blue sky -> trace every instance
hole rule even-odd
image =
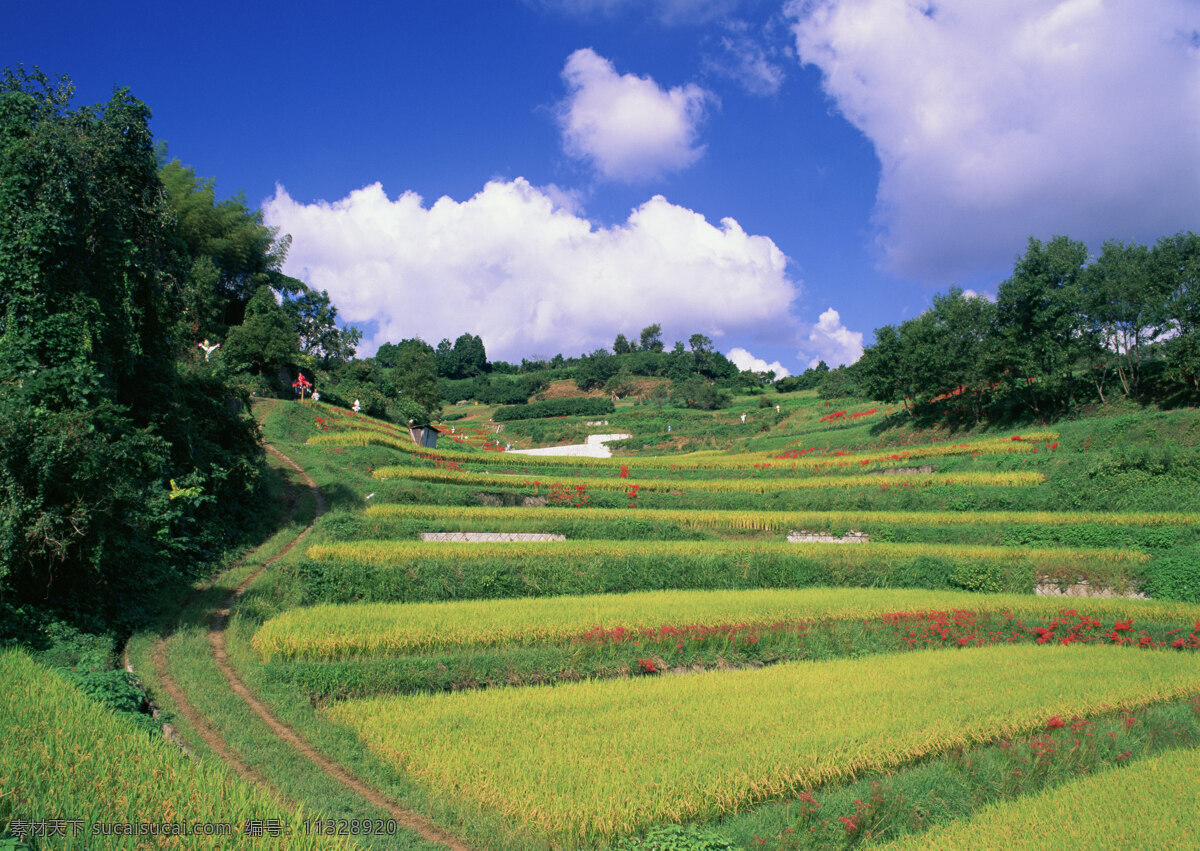
[[[72,76],[80,105],[105,100],[114,85],[127,86],[152,108],[154,134],[226,195],[240,190],[293,240],[286,270],[331,294],[346,319],[366,330],[364,355],[386,340],[480,333],[492,358],[582,353],[659,321],[668,343],[700,331],[749,367],[754,357],[796,373],[815,360],[852,361],[877,327],[914,316],[950,284],[992,294],[1029,238],[1068,234],[1098,249],[1105,238],[1151,240],[1200,225],[1200,5],[1188,0],[1009,0],[1004,3],[952,0],[440,0],[421,3],[58,3],[50,10],[12,5],[0,41],[2,61]]]

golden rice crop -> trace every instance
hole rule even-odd
[[[1119,706],[1130,708],[1200,690],[1200,672],[1189,655],[1106,647],[1000,646],[950,653],[935,651],[863,659],[783,664],[763,669],[574,683],[556,686],[354,700],[326,709],[328,718],[355,731],[373,752],[416,777],[438,795],[459,797],[521,825],[541,841],[570,849],[665,821],[713,819],[765,800],[789,795],[861,772],[886,770],[955,747],[1031,731],[1054,715],[1073,717]]]
[[[844,528],[873,524],[916,525],[1087,525],[1139,527],[1184,526],[1200,524],[1200,514],[1160,512],[1153,513],[1013,511],[769,511],[706,509],[685,510],[663,509],[560,508],[548,506],[533,512],[517,512],[505,507],[392,504],[384,503],[370,505],[364,513],[371,518],[390,518],[475,521],[534,520],[600,520],[628,519],[671,523],[699,528],[737,529],[761,531]]]
[[[267,621],[252,638],[253,647],[265,659],[335,659],[420,652],[433,649],[528,644],[566,640],[596,627],[632,629],[696,625],[798,623],[821,619],[861,619],[894,612],[969,609],[976,611],[1008,611],[1019,617],[1052,617],[1067,605],[1099,619],[1132,618],[1135,623],[1188,623],[1200,619],[1200,605],[1115,598],[1095,598],[1066,601],[1061,598],[907,589],[810,588],[757,590],[674,590],[576,596],[418,603],[372,603],[313,606],[288,610]]]
[[[302,825],[304,813],[283,805],[268,794],[237,777],[219,763],[195,761],[161,738],[149,738],[19,651],[0,651],[0,682],[4,682],[5,698],[0,703],[0,794],[6,798],[0,808],[20,817],[39,819],[81,819],[83,824],[77,837],[72,825],[66,827],[67,835],[53,841],[53,848],[261,848],[264,840],[243,834],[246,819],[279,819],[288,834],[288,848],[348,847],[330,837],[307,837]],[[103,823],[171,825],[228,824],[230,831],[219,835],[92,837],[93,825]]]
[[[929,543],[873,543],[848,546],[832,546],[821,543],[794,543],[770,540],[734,541],[628,541],[593,539],[504,542],[433,542],[387,539],[332,542],[314,545],[307,550],[308,557],[319,560],[346,560],[387,565],[418,559],[465,561],[482,558],[543,559],[575,559],[593,557],[620,559],[634,554],[669,557],[716,556],[733,560],[753,554],[786,558],[790,555],[811,556],[818,555],[825,561],[883,561],[890,558],[920,555],[975,561],[1024,559],[1041,568],[1058,567],[1075,563],[1133,564],[1148,561],[1149,555],[1129,549],[1036,548]]]
[[[1044,474],[1030,471],[1007,471],[1003,472],[963,472],[907,475],[890,479],[872,476],[825,476],[810,478],[755,478],[688,480],[572,477],[562,482],[573,487],[583,486],[590,489],[626,491],[635,485],[639,490],[666,492],[676,490],[724,493],[731,492],[766,493],[803,489],[830,489],[928,487],[939,485],[1012,487],[1035,486],[1044,482]],[[549,487],[554,483],[552,478],[543,476],[535,480],[513,475],[464,472],[452,470],[392,466],[375,469],[372,476],[382,480],[398,478],[451,484],[470,485]]]
[[[1015,851],[1044,851],[1047,847],[1124,849],[1141,848],[1200,848],[1200,819],[1196,819],[1196,751],[1183,747],[1141,760],[1128,766],[1077,779],[1034,795],[995,803],[973,817],[887,845],[888,849],[946,849],[950,851],[996,847],[998,837],[1003,837],[1003,848]]]

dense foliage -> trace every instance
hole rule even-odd
[[[493,415],[493,419],[498,422],[525,419],[573,415],[594,416],[612,413],[615,409],[612,401],[606,398],[575,398],[553,399],[530,404],[515,405],[498,408]]]
[[[59,617],[92,629],[127,628],[144,619],[155,597],[168,585],[193,575],[254,524],[263,462],[256,429],[237,396],[212,373],[177,363],[176,351],[194,345],[182,336],[179,319],[196,293],[193,259],[179,252],[177,224],[159,175],[146,106],[122,88],[103,106],[72,109],[69,81],[52,81],[41,73],[7,72],[0,85],[0,266],[0,632],[22,632],[45,616]]]
[[[934,298],[932,309],[899,325],[877,328],[875,341],[854,369],[863,391],[874,399],[914,406],[913,413],[935,414],[977,423],[985,419],[1057,416],[1080,404],[1123,396],[1141,402],[1174,403],[1196,399],[1200,390],[1200,237],[1190,232],[1160,239],[1153,247],[1109,241],[1098,258],[1090,261],[1086,245],[1060,236],[1047,243],[1031,239],[1012,276],[1001,284],[994,302],[955,288]]]

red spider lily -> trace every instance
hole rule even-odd
[[[1046,725],[1047,729],[1061,728],[1066,726],[1066,722],[1061,717],[1056,715],[1047,720]]]

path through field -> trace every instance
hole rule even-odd
[[[425,839],[458,851],[469,851],[469,846],[432,824],[422,817],[392,801],[305,742],[292,727],[279,719],[244,683],[229,662],[225,644],[226,626],[230,610],[237,599],[263,571],[288,553],[310,533],[316,520],[326,509],[326,503],[314,480],[291,459],[269,444],[265,444],[266,451],[296,471],[316,499],[313,520],[274,556],[240,582],[219,607],[212,612],[208,637],[216,663],[231,688],[269,728],[274,734],[296,752],[306,757],[333,780],[351,790],[375,806],[387,811],[398,823],[412,830]],[[182,689],[167,671],[166,636],[159,639],[154,652],[155,673],[180,713],[201,736],[210,749],[242,776],[271,791],[286,802],[263,777],[244,763],[222,738],[219,731],[191,705]],[[288,520],[294,514],[296,501],[292,500]]]

